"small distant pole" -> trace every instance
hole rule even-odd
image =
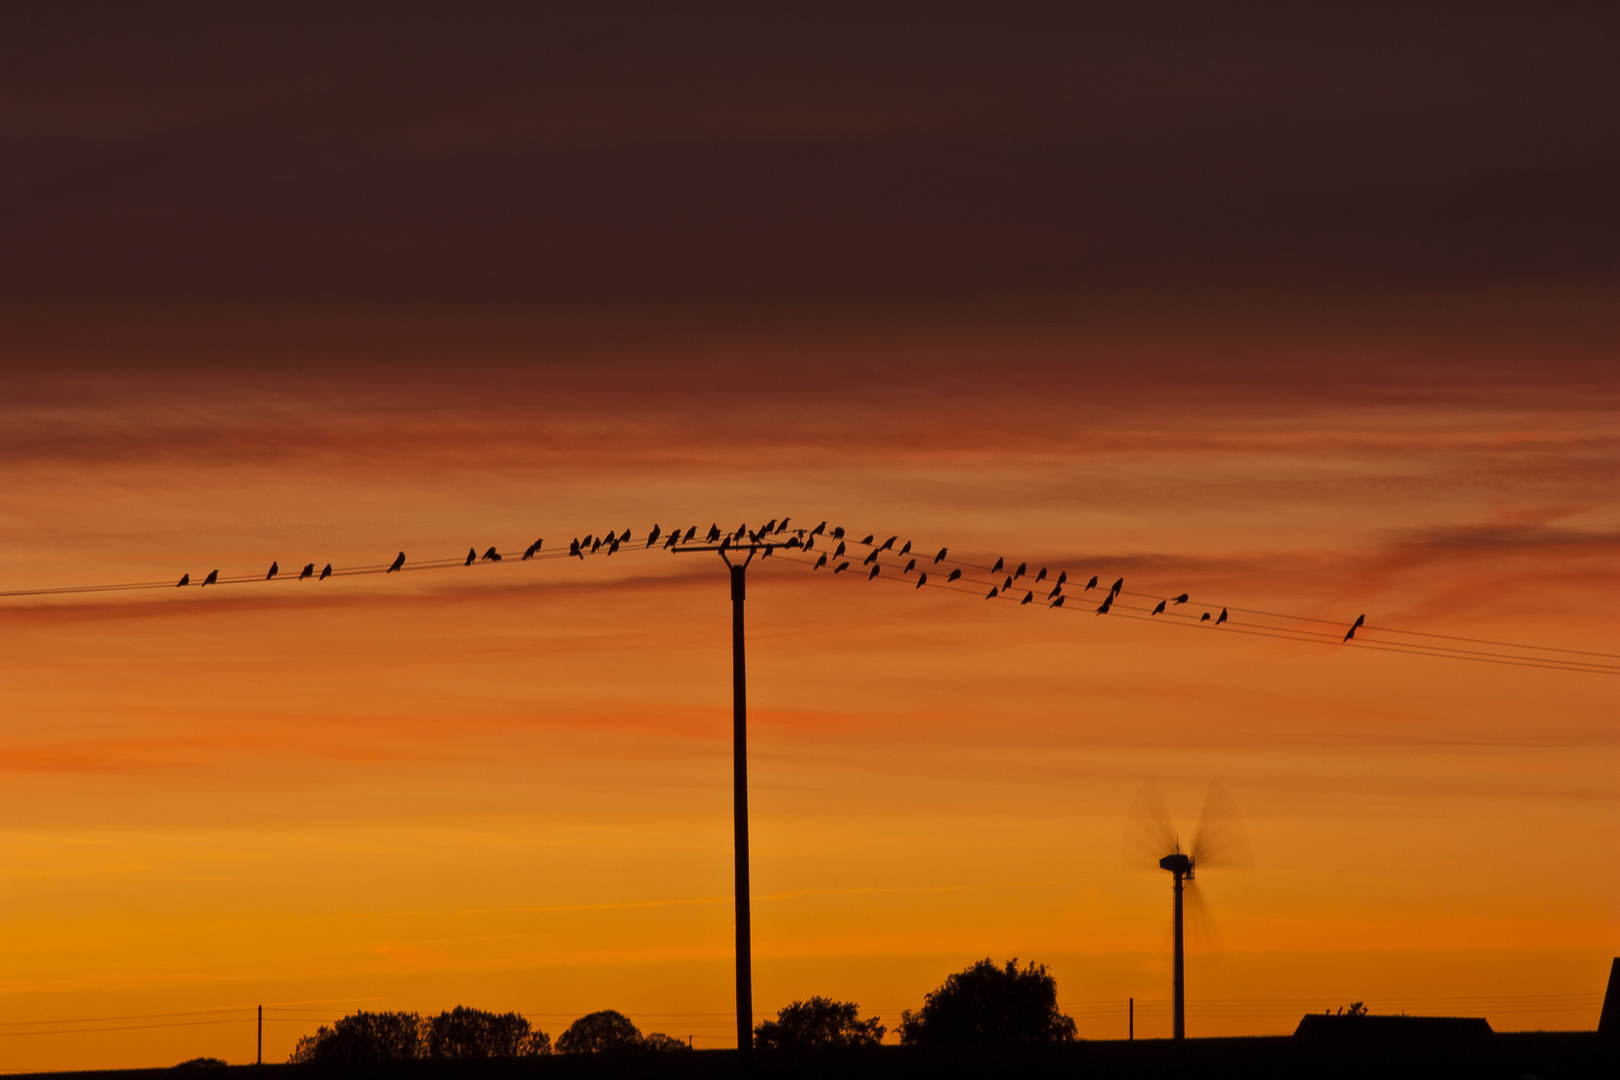
[[[263,1035],[263,1006],[261,1003],[257,1010],[257,1042],[256,1065],[262,1065]]]
[[[1128,999],[1128,1041],[1134,1041],[1134,996]]]

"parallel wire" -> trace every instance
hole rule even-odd
[[[1349,645],[1366,650],[1591,674],[1620,674],[1620,665],[1548,656],[1525,656],[1418,643],[1368,640],[1359,637],[1346,642],[1333,633],[1259,623],[1233,625],[1231,619],[1221,630],[1239,634],[1320,644]],[[1620,659],[1620,654],[1570,649],[1399,629],[1365,624],[1360,633],[1376,632],[1550,653]],[[0,592],[0,598],[11,598],[177,588],[173,582],[135,582],[104,585],[70,586]],[[1194,621],[1190,612],[1166,610],[1164,619],[1144,613],[1150,609],[1120,603],[1117,596],[1108,613],[1117,617],[1200,628],[1204,620]],[[970,589],[947,582],[929,581],[925,587],[983,596],[978,590],[996,587],[998,599],[1015,599],[1025,602],[1003,587],[1005,577],[1000,581],[966,577],[965,572],[958,580],[976,586]],[[991,567],[948,557],[932,560],[922,548],[915,548],[911,554],[926,573],[943,564],[958,570],[989,574],[995,572]],[[1218,605],[1233,613],[1340,627],[1346,624],[1318,618],[1226,605]],[[470,566],[464,557],[407,561],[398,572],[418,572]],[[301,580],[293,570],[270,578],[254,574],[225,575],[216,579],[215,586]],[[330,577],[354,577],[391,573],[391,562],[333,568]],[[805,549],[775,546],[771,554],[788,562],[814,565]],[[637,547],[634,538],[624,542],[623,551],[670,550],[668,536],[684,535],[684,530],[662,536],[658,542]],[[551,561],[573,557],[569,551],[556,545],[552,550],[536,552],[530,559]],[[844,536],[846,546],[865,546],[869,550],[882,548],[874,533],[871,543]],[[531,560],[508,556],[498,560],[473,559],[472,566],[487,566],[491,562],[522,562]],[[1121,589],[1118,594],[1148,600],[1162,599],[1154,595]],[[908,581],[916,588],[916,579],[903,574],[886,576],[878,574],[885,581]],[[1031,579],[1013,587],[1034,594],[1037,584]],[[798,528],[788,531],[802,542],[809,530]],[[1084,593],[1060,593],[1064,598],[1080,598]],[[1200,601],[1194,606],[1218,606],[1212,601]],[[1051,608],[1053,598],[1048,597],[1041,600]],[[1078,612],[1081,606],[1071,609],[1065,606],[1061,610]],[[769,542],[770,537],[761,537],[760,542]],[[799,550],[799,557],[789,553]],[[826,553],[832,561],[830,549]]]

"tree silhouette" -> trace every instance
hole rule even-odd
[[[291,1063],[347,1065],[410,1060],[423,1056],[422,1024],[419,1014],[403,1012],[359,1012],[342,1018],[330,1028],[323,1025],[315,1035],[301,1038],[290,1059]]]
[[[515,1012],[500,1014],[458,1006],[427,1021],[424,1033],[426,1057],[438,1059],[493,1058],[543,1055],[551,1053],[551,1040],[545,1032],[532,1029],[528,1020]]]
[[[927,995],[920,1011],[902,1013],[901,1038],[905,1044],[977,1043],[1040,1043],[1075,1040],[1075,1021],[1059,1012],[1056,1003],[1056,984],[1044,966],[1032,962],[1020,971],[1014,958],[1002,969],[987,958],[947,978],[942,986]]]
[[[642,1049],[658,1051],[685,1051],[691,1049],[687,1043],[675,1037],[663,1033],[653,1032],[643,1037],[640,1045]]]
[[[559,1053],[597,1053],[642,1048],[643,1041],[640,1031],[626,1016],[614,1010],[603,1010],[586,1015],[573,1022],[557,1041],[556,1048]]]
[[[858,1019],[858,1005],[851,1002],[836,1002],[816,995],[807,1001],[797,1001],[779,1010],[777,1019],[763,1021],[754,1029],[755,1046],[762,1049],[795,1049],[820,1046],[852,1046],[879,1045],[886,1029],[876,1016],[864,1021]]]

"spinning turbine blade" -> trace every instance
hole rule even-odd
[[[1232,797],[1218,781],[1212,781],[1190,852],[1197,870],[1207,866],[1228,869],[1250,869],[1252,865],[1252,851],[1242,815]]]
[[[1149,779],[1138,792],[1127,818],[1123,851],[1123,863],[1126,869],[1158,871],[1158,860],[1176,849],[1176,835],[1157,784]]]

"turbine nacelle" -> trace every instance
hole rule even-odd
[[[1179,877],[1193,879],[1194,873],[1195,861],[1189,856],[1178,851],[1159,859],[1159,864],[1161,868],[1171,872]]]

